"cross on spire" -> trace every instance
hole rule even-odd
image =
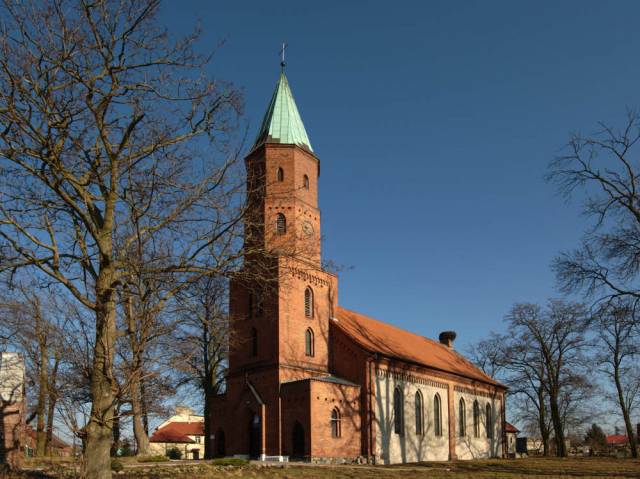
[[[284,42],[283,41],[282,46],[280,51],[281,59],[281,63],[280,63],[282,71],[284,71],[286,63],[285,62],[285,49],[287,48],[288,44]]]

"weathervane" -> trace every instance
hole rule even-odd
[[[286,63],[285,62],[285,49],[287,48],[288,44],[283,42],[282,45],[281,52],[280,50],[281,59],[281,63],[280,63],[282,71],[284,71]]]

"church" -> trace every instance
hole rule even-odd
[[[283,68],[250,154],[246,155],[248,220],[245,225],[243,270],[231,281],[229,303],[231,327],[228,368],[225,391],[208,403],[210,436],[215,456],[243,456],[265,460],[301,460],[319,463],[362,463],[381,464],[497,457],[505,456],[505,387],[481,371],[454,349],[455,332],[443,331],[436,341],[339,306],[337,276],[322,268],[320,211],[318,207],[320,160],[314,153]]]

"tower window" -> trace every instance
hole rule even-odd
[[[253,316],[253,296],[250,292],[248,295],[247,307],[248,313],[248,319],[251,319]]]
[[[441,405],[441,401],[440,397],[437,393],[434,397],[434,431],[436,436],[442,436],[442,420]]]
[[[313,318],[314,306],[313,296],[313,292],[311,288],[307,287],[305,290],[304,296],[305,316],[308,318]]]
[[[309,177],[305,174],[303,177],[303,184],[305,189],[309,190]]]
[[[286,232],[286,218],[283,213],[278,213],[276,219],[276,233],[279,235],[284,235]]]
[[[394,431],[396,434],[403,435],[403,428],[404,424],[403,417],[404,410],[403,409],[403,395],[400,389],[397,386],[394,390],[393,402],[394,422]]]
[[[306,356],[313,357],[315,352],[314,349],[314,334],[311,328],[308,328],[305,333],[305,352]]]
[[[415,395],[415,417],[416,431],[416,435],[423,435],[424,431],[423,422],[423,400],[421,392],[417,391]]]
[[[284,172],[282,168],[278,168],[277,173],[277,180],[278,182],[282,182],[284,179]]]
[[[480,410],[479,405],[477,399],[473,404],[473,421],[474,433],[474,437],[479,438],[480,436]]]
[[[486,415],[485,419],[486,421],[486,430],[487,436],[488,438],[492,438],[494,437],[493,430],[493,417],[491,404],[487,403],[486,408]]]
[[[334,408],[331,413],[331,434],[333,438],[337,438],[341,437],[341,416],[338,408]]]
[[[251,340],[252,356],[256,357],[258,354],[258,334],[256,329],[252,327],[251,334]]]
[[[462,397],[459,401],[458,427],[459,431],[459,436],[462,437],[466,436],[466,417],[465,402]]]

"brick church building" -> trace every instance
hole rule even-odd
[[[243,270],[230,285],[231,340],[225,392],[210,402],[210,425],[215,456],[243,455],[265,459],[295,458],[315,462],[351,462],[390,463],[494,457],[505,455],[505,387],[489,377],[453,349],[454,332],[443,332],[437,342],[339,306],[337,276],[323,269],[321,262],[321,224],[318,203],[319,158],[314,154],[284,72],[279,79],[252,150],[246,158],[249,216],[245,229],[245,258]]]

